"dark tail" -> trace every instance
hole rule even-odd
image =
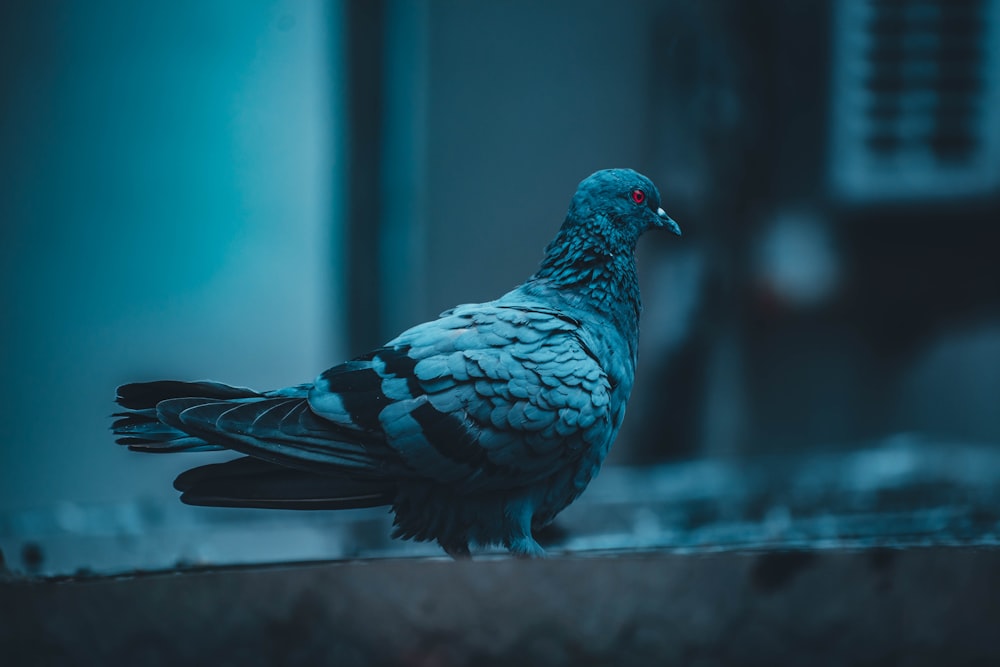
[[[395,494],[395,485],[391,483],[352,479],[289,468],[250,457],[243,457],[223,463],[206,465],[183,472],[174,482],[175,488],[182,492],[181,500],[187,504],[205,506],[308,510],[323,509],[351,509],[392,504]]]
[[[164,380],[150,382],[125,384],[117,388],[116,403],[127,410],[112,414],[116,419],[111,426],[118,443],[127,446],[134,451],[157,453],[168,453],[182,451],[218,450],[223,448],[209,443],[200,438],[194,437],[161,422],[157,417],[156,405],[162,401],[177,398],[194,397],[203,398],[206,402],[260,397],[261,394],[252,390],[209,381],[189,382]]]
[[[369,469],[372,462],[360,457],[363,450],[347,443],[329,448],[327,459],[344,462],[343,466],[325,464],[323,474],[305,469],[301,460],[289,458],[287,467],[275,461],[284,457],[260,444],[262,459],[248,456],[221,463],[202,466],[183,472],[173,484],[182,493],[181,500],[191,505],[277,509],[347,509],[393,504],[396,488],[394,483],[371,478],[355,479],[348,475],[348,470]],[[112,426],[117,442],[135,451],[160,453],[228,449],[192,434],[212,435],[198,423],[186,424],[189,434],[165,422],[183,425],[177,413],[187,406],[212,412],[215,405],[223,412],[244,406],[249,409],[248,424],[255,423],[261,415],[283,405],[304,403],[305,398],[287,398],[303,389],[299,387],[266,394],[213,382],[184,382],[168,380],[121,385],[117,390],[116,402],[126,410],[114,414],[115,420]],[[213,440],[229,444],[239,451],[241,442],[230,434],[215,433]]]

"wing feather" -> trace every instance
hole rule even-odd
[[[319,416],[350,428],[358,425],[348,405],[363,391],[371,401],[371,387],[378,385],[377,415],[379,435],[418,477],[456,484],[465,491],[504,488],[533,482],[554,473],[565,459],[576,457],[588,446],[602,446],[603,430],[582,426],[611,421],[607,406],[608,377],[583,340],[578,321],[545,307],[511,307],[492,304],[472,304],[453,309],[445,318],[417,326],[362,359],[320,375],[309,394],[309,405]],[[372,416],[367,414],[365,428],[373,428]],[[362,382],[356,375],[360,373],[368,374]]]
[[[210,387],[211,398],[170,397],[157,403],[154,414],[141,390],[126,390],[126,401],[148,412],[132,418],[137,421],[160,420],[167,430],[178,429],[189,436],[178,447],[204,442],[221,445],[274,464],[363,479],[423,479],[452,484],[460,492],[500,490],[529,484],[554,474],[586,450],[606,446],[611,423],[608,376],[585,342],[578,322],[542,306],[506,306],[493,303],[458,307],[442,319],[414,327],[374,352],[325,371],[314,383],[262,394],[247,390]],[[141,430],[148,439],[166,437],[150,427]],[[121,430],[123,438],[136,437],[126,427]]]

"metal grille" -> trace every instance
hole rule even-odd
[[[986,194],[1000,184],[1000,0],[841,0],[836,4],[832,109],[831,177],[835,191],[848,199],[918,199]]]

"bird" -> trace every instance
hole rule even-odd
[[[164,380],[124,384],[117,388],[113,430],[118,443],[134,451],[161,453],[226,449],[242,455],[226,462],[203,465],[182,472],[173,483],[184,503],[205,506],[299,509],[341,509],[388,506],[394,515],[392,538],[435,541],[452,558],[470,558],[473,548],[505,547],[514,557],[543,557],[546,553],[533,536],[581,494],[599,470],[621,426],[635,377],[641,305],[635,258],[636,241],[646,230],[664,229],[681,236],[681,228],[661,207],[660,193],[649,178],[629,168],[599,170],[581,181],[537,271],[520,285],[493,301],[460,305],[406,331],[374,350],[321,372],[314,381],[270,391],[258,391],[211,381]]]

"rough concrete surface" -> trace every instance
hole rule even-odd
[[[1000,549],[959,548],[741,552],[681,555],[661,552],[524,561],[502,558],[463,562],[434,559],[395,559],[192,572],[73,581],[10,580],[0,585],[0,648],[6,665],[411,665],[415,666],[488,665],[923,665],[1000,664]]]

